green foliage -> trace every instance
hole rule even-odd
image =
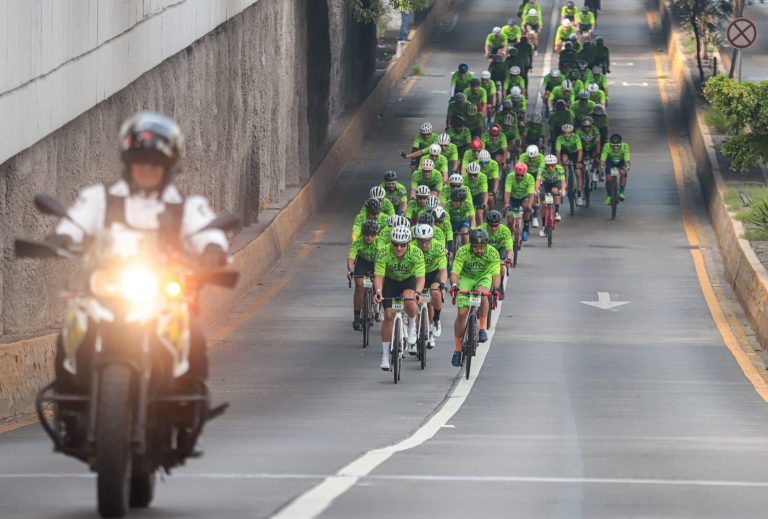
[[[710,107],[705,114],[704,118],[707,125],[714,129],[717,133],[724,134],[729,134],[733,132],[737,123],[735,117],[726,115],[719,109],[715,107]]]
[[[744,222],[746,226],[744,237],[749,240],[768,240],[768,189],[763,187],[749,186],[740,186],[737,188],[733,188],[726,191],[724,198],[726,205],[731,212],[735,213],[734,217],[738,220]],[[741,198],[740,192],[746,193],[752,201],[749,206],[745,207]]]
[[[376,23],[386,12],[389,8],[398,9],[402,6],[416,12],[429,8],[430,0],[346,0],[347,5],[349,6],[358,22],[363,24]]]
[[[732,160],[734,169],[744,172],[768,161],[768,80],[757,83],[740,83],[723,75],[719,75],[710,79],[705,85],[704,94],[710,105],[734,122],[727,132],[732,136],[723,144],[722,153]]]
[[[719,44],[722,38],[720,30],[733,11],[730,0],[671,0],[670,3],[673,8],[682,12],[684,16],[682,26],[693,33],[695,44],[695,50],[691,50],[691,54],[695,52],[701,82],[704,83],[704,71],[702,61],[702,49],[711,44]]]

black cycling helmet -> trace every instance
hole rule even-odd
[[[578,66],[582,71],[586,69],[588,66],[589,65],[587,61],[583,60],[579,60],[578,62]]]
[[[484,230],[478,229],[473,229],[469,235],[469,241],[471,245],[487,245],[489,240],[489,236]]]
[[[368,198],[365,203],[365,208],[368,213],[380,213],[382,208],[381,205],[381,201],[377,199],[373,198]]]
[[[473,87],[478,87],[482,84],[481,83],[479,78],[473,78],[470,82],[470,86]]]
[[[605,110],[605,106],[601,104],[596,104],[592,112],[596,115],[605,115],[606,111]]]
[[[463,63],[458,66],[458,72],[462,74],[467,73],[469,69],[468,65]]]
[[[466,101],[466,97],[464,93],[461,92],[454,94],[453,101],[459,104],[463,104]]]
[[[575,5],[573,1],[568,1],[566,4],[567,8],[572,9],[576,6]]]
[[[397,181],[398,177],[397,171],[389,170],[385,172],[384,179],[385,182],[393,182]]]
[[[429,212],[425,212],[420,214],[417,218],[417,224],[427,224],[433,226],[435,221],[434,217],[431,212],[430,210]]]
[[[580,75],[579,71],[574,69],[569,72],[569,78],[573,81],[579,80],[580,79]]]
[[[362,229],[362,235],[375,235],[379,233],[380,229],[379,225],[376,221],[368,220],[363,223]]]
[[[520,53],[519,52],[518,48],[514,47],[509,47],[508,50],[508,56],[510,57],[512,56],[516,56]]]
[[[598,46],[603,46],[604,44],[604,39],[602,36],[598,36],[595,41],[595,44]]]
[[[611,145],[620,145],[623,141],[622,136],[619,134],[614,134],[612,135],[611,135],[609,140],[610,140]]]
[[[578,41],[578,35],[575,33],[569,36],[570,41],[574,42],[574,43]]]
[[[563,49],[566,50],[572,49],[572,43],[569,39],[568,41],[565,41],[563,45]]]
[[[461,202],[466,201],[467,197],[467,193],[466,189],[462,188],[454,189],[451,193],[451,201],[454,202]]]
[[[184,139],[177,123],[163,114],[149,111],[143,111],[134,115],[123,123],[119,134],[120,142],[121,160],[127,164],[134,162],[147,162],[164,166],[168,171],[175,166],[183,154],[184,148]]]
[[[502,105],[503,109],[503,110],[508,111],[513,110],[514,106],[513,102],[510,100],[504,100]]]
[[[463,117],[459,116],[455,116],[451,121],[453,128],[457,129],[462,128],[465,126],[465,122]]]
[[[590,12],[590,8],[586,5],[584,5],[581,10],[585,14]]]
[[[556,110],[561,111],[563,111],[567,109],[567,105],[566,101],[561,99],[556,102]]]
[[[492,225],[501,224],[502,216],[500,212],[496,210],[491,210],[486,213],[485,217],[486,223]]]

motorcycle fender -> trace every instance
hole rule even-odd
[[[73,302],[67,309],[61,335],[62,339],[64,355],[63,368],[73,375],[77,374],[77,352],[83,342],[88,330],[88,317],[85,311],[77,304]]]
[[[189,370],[189,358],[191,339],[189,310],[187,305],[183,304],[172,306],[158,318],[157,325],[157,336],[160,342],[167,351],[171,354],[173,361],[173,375],[178,378],[184,374]]]

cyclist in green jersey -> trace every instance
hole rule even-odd
[[[533,205],[535,193],[535,179],[529,172],[526,164],[519,162],[514,166],[514,175],[508,175],[505,182],[504,205],[505,205],[504,212],[507,216],[508,226],[513,227],[514,211],[524,210],[524,220],[523,241],[527,241],[531,219],[531,208]]]
[[[525,35],[523,35],[518,43],[513,46],[518,52],[518,56],[517,60],[521,69],[526,85],[528,84],[528,76],[533,64],[533,58],[535,51],[535,47],[529,42],[529,38]]]
[[[491,209],[495,208],[496,196],[499,188],[500,172],[500,168],[498,162],[492,159],[490,153],[486,150],[482,150],[478,155],[478,161],[482,173],[486,175],[488,182],[488,203]]]
[[[473,162],[468,165],[467,170],[467,177],[464,184],[470,193],[475,210],[475,221],[483,221],[483,212],[488,203],[488,181],[486,175],[481,172],[481,167],[479,163]]]
[[[481,79],[477,78],[473,78],[468,88],[464,90],[464,94],[468,102],[477,106],[479,112],[484,113],[488,102],[488,97],[487,92],[481,85]]]
[[[551,104],[549,100],[552,91],[555,87],[560,86],[565,79],[561,74],[560,70],[556,68],[550,71],[544,78],[542,82],[543,90],[544,90],[541,97],[545,107],[545,113],[548,117],[550,110]]]
[[[433,214],[433,210],[440,206],[436,206],[429,209],[429,210],[418,215],[416,225],[411,229],[412,233],[416,227],[421,224],[428,224],[429,226],[434,227],[434,240],[444,246],[446,242],[446,237],[444,231],[440,227],[435,227],[435,225],[435,220]]]
[[[484,144],[485,148],[490,154],[492,158],[496,161],[501,169],[504,169],[509,155],[509,146],[506,137],[502,132],[501,126],[497,124],[493,124],[489,130],[482,135],[481,139]]]
[[[599,130],[601,142],[604,146],[607,141],[607,134],[609,123],[608,115],[605,106],[601,104],[597,104],[594,109],[592,116],[594,127]]]
[[[387,225],[388,216],[381,212],[381,201],[371,198],[365,202],[365,212],[356,215],[353,224],[351,240],[353,242],[357,240],[361,235],[363,223],[370,220],[378,223],[379,227],[381,228]]]
[[[455,94],[449,102],[446,117],[446,126],[453,125],[453,121],[460,119],[462,120],[462,125],[465,122],[470,103],[466,101],[466,97],[462,91]]]
[[[473,78],[473,76],[469,69],[468,65],[464,64],[460,64],[457,71],[452,74],[451,81],[450,95],[452,96],[459,92],[463,93],[466,88],[468,87],[470,82]]]
[[[492,60],[488,67],[488,71],[491,75],[491,79],[493,83],[499,82],[503,83],[509,73],[510,66],[506,63],[504,56],[497,54]]]
[[[573,83],[569,80],[565,80],[558,86],[553,88],[548,100],[550,109],[552,112],[552,108],[557,106],[557,101],[564,101],[568,108],[573,105],[575,95],[573,89]]]
[[[590,92],[586,90],[582,90],[578,95],[578,101],[574,103],[571,110],[574,116],[574,126],[580,126],[583,118],[590,115],[593,111],[594,107],[596,103],[590,100]]]
[[[547,155],[545,158],[545,169],[540,172],[537,178],[535,190],[542,197],[547,193],[551,193],[554,197],[556,220],[560,222],[561,218],[559,212],[561,197],[566,195],[567,187],[565,170],[558,162],[556,155]],[[544,227],[539,230],[539,236],[543,237],[546,235]]]
[[[521,144],[527,146],[534,145],[540,148],[544,148],[546,141],[546,127],[542,121],[542,117],[540,113],[535,113],[530,116],[529,122],[526,124],[524,137]]]
[[[462,365],[462,344],[470,307],[468,295],[458,295],[459,291],[476,291],[482,294],[489,294],[492,289],[499,301],[504,297],[499,289],[500,285],[500,257],[496,249],[488,246],[488,236],[486,232],[475,228],[470,234],[469,244],[462,246],[457,252],[452,265],[451,278],[451,295],[457,298],[458,313],[454,326],[455,348],[452,360],[452,365],[458,367]],[[479,313],[479,343],[487,342],[487,320],[489,304],[487,297],[483,297]]]
[[[488,103],[486,108],[488,120],[492,120],[496,110],[496,106],[499,101],[499,97],[496,84],[491,79],[491,73],[486,70],[481,72],[480,87],[486,91]]]
[[[451,126],[446,132],[450,137],[451,141],[456,147],[459,157],[462,157],[469,147],[472,137],[468,128],[466,128],[463,118],[459,117],[455,117],[451,122]]]
[[[475,104],[470,104],[467,110],[466,123],[473,137],[478,137],[481,135],[485,128],[486,123],[484,115]]]
[[[519,149],[521,140],[517,112],[514,111],[513,103],[510,101],[504,101],[502,111],[498,113],[494,121],[496,125],[500,125],[504,136],[507,140],[509,153],[513,155]]]
[[[577,10],[573,1],[568,1],[565,6],[562,7],[561,12],[561,19],[567,19],[572,22],[574,22],[576,15]]]
[[[524,96],[526,87],[525,81],[521,74],[521,68],[516,65],[510,68],[509,74],[503,84],[503,91],[505,99],[510,93],[512,87],[517,86],[520,90],[522,95]]]
[[[447,175],[444,176],[444,182],[447,182],[448,176],[459,170],[459,155],[457,146],[452,141],[450,134],[446,132],[439,135],[438,138],[438,142],[442,149],[441,154],[447,159],[448,167]]]
[[[430,289],[431,297],[428,305],[432,336],[428,345],[429,349],[434,347],[434,337],[439,337],[441,333],[440,317],[443,304],[443,290],[447,282],[447,252],[445,246],[437,241],[434,237],[434,232],[439,229],[426,224],[420,224],[415,227],[413,234],[415,240],[425,259],[425,287]]]
[[[561,20],[561,24],[556,31],[554,45],[554,51],[559,54],[563,49],[563,45],[566,41],[570,41],[570,36],[576,34],[576,29],[568,18]]]
[[[605,44],[603,36],[598,36],[595,41],[595,53],[593,65],[601,66],[602,70],[606,73],[610,73],[610,53],[609,48]]]
[[[480,136],[473,138],[470,145],[470,149],[465,152],[462,158],[462,173],[466,172],[466,167],[469,163],[477,160],[480,152],[484,149],[484,145],[482,141],[479,137]]]
[[[363,276],[368,275],[373,276],[375,260],[379,249],[379,244],[377,238],[380,228],[376,221],[368,220],[362,225],[362,237],[352,242],[349,250],[347,262],[348,278],[351,280],[355,276]],[[355,290],[353,298],[353,311],[354,315],[353,324],[353,329],[357,331],[361,329],[360,315],[363,301],[363,278],[354,278]]]
[[[429,186],[425,185],[419,185],[416,189],[416,195],[414,199],[409,200],[407,208],[404,216],[414,225],[418,216],[418,215],[429,209],[426,205],[428,199],[432,193]]]
[[[522,90],[517,86],[511,86],[509,95],[506,99],[512,102],[512,108],[518,115],[518,121],[520,122],[525,120],[525,114],[527,110],[527,100],[522,94]]]
[[[443,207],[439,206],[430,211],[434,219],[434,229],[438,228],[442,230],[445,237],[445,246],[448,251],[452,250],[453,242],[453,234],[452,227],[449,216]]]
[[[378,185],[371,188],[369,192],[369,197],[379,200],[381,204],[381,212],[387,216],[387,217],[396,214],[395,208],[391,202],[386,196],[386,189]],[[366,212],[365,204],[358,213],[362,214]]]
[[[491,210],[485,216],[485,222],[477,228],[484,231],[489,235],[489,244],[496,249],[499,254],[501,262],[500,275],[502,280],[507,273],[506,264],[508,254],[514,247],[512,233],[508,226],[502,223],[502,214],[496,210]],[[503,286],[500,284],[500,290],[504,292]]]
[[[451,219],[454,241],[459,241],[457,236],[461,236],[461,241],[466,244],[468,241],[468,231],[475,226],[475,212],[473,204],[466,189],[462,187],[451,192],[450,198],[451,202],[447,208],[447,212]]]
[[[574,134],[574,126],[570,124],[566,124],[562,126],[562,135],[558,136],[556,143],[556,157],[558,157],[561,165],[566,169],[569,163],[573,164],[576,180],[577,198],[576,205],[581,205],[584,203],[583,194],[583,172],[581,168],[583,161],[583,147],[580,138]]]
[[[425,262],[423,254],[416,244],[411,243],[411,230],[407,227],[395,227],[392,231],[390,236],[391,244],[383,249],[376,259],[375,264],[374,301],[382,304],[385,311],[385,317],[382,326],[382,356],[381,369],[386,371],[390,370],[390,351],[394,318],[394,312],[392,308],[392,298],[402,297],[405,301],[405,311],[409,318],[407,342],[411,351],[415,346],[417,337],[416,330],[416,316],[418,309],[418,300],[424,287],[425,277]]]
[[[582,119],[581,126],[576,133],[582,143],[584,159],[582,166],[585,175],[585,179],[590,178],[594,185],[598,182],[598,177],[596,172],[601,151],[601,143],[599,131],[594,128],[592,118],[588,116]]]
[[[607,77],[603,74],[603,70],[601,66],[595,65],[592,69],[592,78],[591,82],[597,83],[600,88],[607,97],[608,94],[608,82]]]
[[[379,249],[388,246],[390,242],[390,237],[392,229],[399,226],[403,226],[410,227],[410,222],[404,215],[396,215],[394,216],[390,216],[387,220],[387,226],[380,229],[377,240]]]
[[[519,41],[522,35],[522,31],[521,27],[516,24],[515,19],[511,18],[507,20],[507,24],[502,29],[502,33],[506,36],[508,40],[508,44],[512,45],[513,44]]]
[[[551,114],[549,123],[550,125],[550,142],[554,150],[557,138],[561,133],[563,124],[574,124],[574,116],[571,110],[568,109],[565,101],[559,100],[555,106],[555,111]]]
[[[449,166],[449,161],[447,156],[443,155],[443,148],[440,144],[436,143],[423,150],[418,150],[409,154],[405,154],[401,149],[400,154],[403,158],[412,159],[419,159],[419,168],[423,170],[426,162],[431,161],[433,165],[433,169],[438,172],[446,180],[448,176]]]
[[[591,39],[593,33],[596,27],[596,21],[594,15],[587,6],[583,6],[581,10],[576,14],[575,23],[583,39]]]
[[[590,99],[596,104],[600,104],[605,105],[607,102],[607,97],[605,93],[600,89],[599,83],[592,83],[588,85],[588,91],[590,95]]]
[[[437,135],[433,133],[432,123],[426,122],[421,125],[420,131],[413,140],[412,143],[411,152],[414,152],[428,147],[428,146],[437,142]],[[418,164],[418,159],[411,159],[411,168],[412,170],[416,168]]]
[[[400,214],[404,213],[407,205],[408,197],[408,192],[406,188],[403,184],[398,182],[398,173],[392,170],[385,172],[384,181],[380,186],[384,188],[386,192],[386,198],[391,202],[395,209],[396,214]]]
[[[455,190],[464,187],[464,176],[458,173],[454,173],[454,174],[450,176],[448,184],[444,186],[441,192],[441,200],[442,204],[446,207],[450,205],[451,199],[451,193]]]
[[[426,159],[421,164],[419,168],[414,173],[412,177],[410,197],[412,198],[416,196],[416,191],[418,187],[423,185],[428,187],[433,194],[439,195],[442,188],[442,175],[438,172],[434,172],[435,164],[431,159]]]
[[[575,105],[578,93],[585,90],[585,86],[581,78],[581,72],[577,69],[573,69],[569,71],[569,78],[572,84],[572,90],[574,102]],[[572,108],[572,105],[569,106]]]
[[[628,143],[624,142],[620,134],[614,134],[610,136],[609,145],[604,146],[601,156],[601,167],[608,173],[614,168],[618,168],[620,174],[619,193],[618,197],[620,201],[625,201],[625,189],[627,184],[628,174],[631,164],[631,158],[630,149]],[[605,205],[611,205],[612,200],[610,194],[609,183],[606,179],[606,189],[609,194],[605,201]]]
[[[525,28],[525,33],[520,39],[525,38],[526,36],[532,40],[534,49],[538,49],[539,43],[539,32],[543,24],[541,10],[541,6],[532,1],[522,7],[521,25]]]
[[[530,145],[526,148],[525,152],[520,155],[517,162],[525,165],[529,174],[531,175],[535,182],[539,172],[545,168],[544,156],[540,151],[538,147],[534,145]],[[538,205],[536,197],[539,193],[535,193],[533,203],[531,207],[532,215],[531,223],[534,228],[539,228],[538,211]]]
[[[499,27],[494,27],[489,35],[485,39],[484,51],[487,58],[490,58],[506,48],[508,45],[508,38],[502,33],[502,29]]]

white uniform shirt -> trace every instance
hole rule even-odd
[[[155,230],[159,228],[158,216],[165,211],[165,203],[178,204],[184,203],[181,226],[181,238],[189,253],[201,254],[209,244],[219,245],[226,251],[229,245],[225,233],[217,229],[209,230],[196,234],[194,233],[212,221],[215,216],[206,198],[202,196],[192,196],[183,198],[173,183],[167,186],[160,197],[152,197],[131,195],[127,181],[121,180],[106,188],[111,196],[125,197],[125,222],[132,227],[143,230]],[[78,199],[68,212],[69,216],[90,235],[94,235],[103,229],[106,222],[107,199],[103,185],[94,185],[83,189]],[[69,220],[65,219],[58,224],[56,234],[67,235],[77,244],[83,241],[83,232]]]

